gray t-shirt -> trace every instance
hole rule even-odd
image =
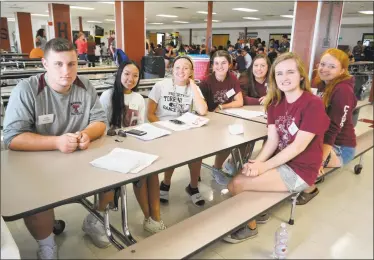
[[[12,91],[5,114],[4,123],[4,142],[7,148],[14,137],[25,132],[30,132],[42,135],[55,136],[59,136],[68,133],[73,133],[83,130],[92,122],[102,122],[107,123],[106,114],[100,102],[95,89],[91,84],[89,80],[78,75],[67,94],[61,94],[55,91],[47,85],[46,74],[42,73],[31,77],[20,82]]]

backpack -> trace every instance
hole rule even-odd
[[[124,51],[120,49],[116,49],[114,54],[113,56],[116,66],[119,67],[122,63],[130,61],[129,57],[123,52]]]

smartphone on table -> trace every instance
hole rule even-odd
[[[130,129],[132,130],[126,131],[126,133],[138,136],[142,136],[146,134],[147,134],[147,132],[139,130],[134,129]]]

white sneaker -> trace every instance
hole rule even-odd
[[[166,229],[166,227],[161,219],[160,222],[158,222],[154,220],[150,217],[148,219],[144,219],[143,226],[144,230],[145,230],[153,234],[160,232]]]
[[[39,246],[39,248],[37,252],[37,258],[40,259],[58,259],[58,249],[57,245],[52,246],[54,247],[46,246]]]
[[[111,245],[111,244],[106,235],[105,231],[104,226],[96,217],[91,214],[87,214],[89,215],[84,219],[82,227],[82,229],[86,234],[90,236],[94,245],[100,248],[105,248]]]

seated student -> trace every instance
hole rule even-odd
[[[246,70],[245,61],[244,57],[242,53],[243,53],[241,49],[238,49],[237,51],[236,64],[236,68],[239,72],[240,73],[247,71]]]
[[[352,118],[354,110],[357,104],[357,100],[354,93],[354,79],[349,73],[348,67],[349,63],[349,59],[346,52],[333,48],[327,50],[323,53],[317,70],[317,74],[313,81],[314,86],[318,88],[318,95],[321,96],[327,113],[330,119],[330,125],[324,136],[323,151],[323,164],[320,170],[320,175],[323,175],[323,167],[340,167],[347,164],[355,157],[356,137]],[[301,205],[305,204],[313,198],[320,192],[314,185],[301,194],[298,198],[297,204]]]
[[[269,60],[265,54],[258,54],[253,60],[252,64],[249,69],[247,75],[243,75],[240,79],[242,89],[244,105],[258,105],[262,104],[267,92],[267,85],[268,80],[267,80],[271,65]]]
[[[109,89],[102,93],[100,100],[107,114],[110,129],[133,126],[144,123],[145,115],[145,102],[143,98],[140,94],[135,92],[139,84],[140,78],[140,70],[134,62],[126,62],[121,64],[118,69],[113,89]],[[159,186],[158,174],[154,174],[135,182],[133,186],[136,197],[145,217],[143,223],[143,227],[147,232],[156,233],[166,229],[166,227],[160,217],[160,206],[158,184]]]
[[[213,59],[213,73],[204,80],[201,81],[200,86],[202,92],[207,102],[209,111],[216,111],[228,108],[237,108],[243,106],[243,97],[241,91],[239,80],[234,75],[229,72],[229,68],[232,62],[231,57],[227,51],[221,51],[216,52],[212,57]],[[219,170],[221,169],[224,162],[230,153],[230,151],[224,151],[217,154],[213,168],[213,176],[218,183],[224,185],[225,181]]]
[[[10,97],[4,120],[4,144],[12,150],[25,151],[46,151],[59,150],[64,153],[71,153],[77,150],[84,150],[88,148],[91,142],[104,134],[107,120],[95,89],[88,79],[77,75],[77,55],[72,42],[61,38],[54,38],[45,45],[45,57],[41,60],[46,72],[31,77],[22,81],[14,88]],[[37,253],[38,259],[56,259],[58,250],[52,232],[56,233],[54,229],[54,210],[50,209],[24,218],[25,224],[32,236],[37,240],[39,247]],[[106,240],[106,245],[110,244],[105,234],[104,229],[98,230],[96,218],[90,214],[85,220],[84,227],[95,231],[97,235]],[[65,225],[60,222],[62,228],[57,232],[61,233]]]
[[[149,94],[148,107],[148,121],[153,122],[174,119],[193,109],[200,115],[207,115],[207,105],[201,92],[198,86],[194,83],[193,64],[192,60],[187,56],[179,56],[173,61],[172,72],[172,78],[168,78],[156,83]],[[196,206],[204,206],[205,201],[199,193],[198,184],[202,161],[200,160],[188,164],[190,171],[190,183],[186,188],[186,192],[190,195],[191,199]],[[165,170],[164,179],[160,185],[160,201],[166,204],[169,200],[169,192],[171,183],[171,179],[174,169]]]
[[[270,60],[270,61],[272,65],[275,59],[276,59],[278,55],[276,51],[276,49],[274,45],[270,45],[269,48],[268,57]]]
[[[256,159],[247,161],[241,172],[229,183],[228,188],[232,195],[236,195],[244,191],[292,192],[299,192],[313,184],[317,177],[322,160],[322,146],[324,133],[328,127],[329,120],[325,112],[322,101],[312,94],[307,72],[300,58],[295,53],[287,53],[278,57],[271,69],[269,77],[269,89],[264,103],[268,114],[268,139]],[[223,239],[231,243],[239,243],[258,234],[256,220],[252,220],[247,224]],[[263,224],[270,218],[265,216],[260,217]]]
[[[41,48],[41,43],[42,42],[38,41],[35,43],[36,47],[37,48],[33,48],[30,53],[29,56],[29,58],[43,58],[44,56],[44,52]]]

